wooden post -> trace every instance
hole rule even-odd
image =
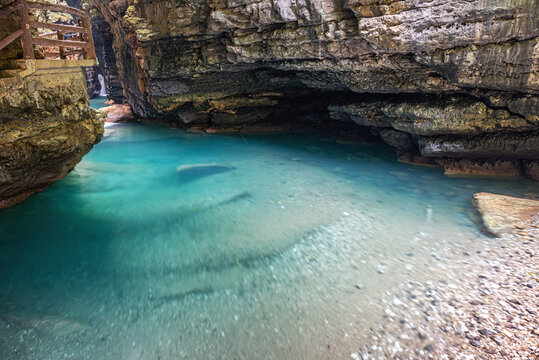
[[[59,46],[59,53],[60,59],[66,59],[65,52],[65,47],[61,46]],[[58,40],[64,40],[64,33],[58,30],[57,32],[57,36]]]
[[[85,42],[84,33],[82,32],[80,32],[78,36],[78,40],[81,42]],[[81,49],[81,54],[84,60],[85,59],[87,58],[87,50],[84,48]],[[77,21],[78,26],[80,27],[84,27],[82,17],[80,17]]]
[[[34,55],[32,43],[32,39],[29,22],[28,11],[26,0],[18,0],[18,14],[20,29],[24,31],[21,37],[21,45],[23,52],[23,58],[28,59],[34,59]]]
[[[81,17],[81,24],[87,31],[87,33],[83,34],[82,33],[84,41],[88,42],[90,46],[90,47],[86,48],[84,52],[84,55],[85,59],[96,59],[95,49],[94,44],[92,32],[92,29],[89,17],[87,13],[85,15]]]

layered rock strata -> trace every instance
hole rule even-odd
[[[524,174],[537,179],[539,112],[539,27],[536,0],[430,0],[350,0],[346,1],[322,0],[226,0],[210,1],[90,0],[98,31],[109,37],[107,54],[115,56],[118,77],[127,101],[138,116],[156,118],[212,130],[258,128],[263,124],[360,124],[396,148],[401,159],[437,162],[448,171],[483,172],[498,174]]]
[[[23,200],[30,195],[45,188],[55,181],[65,176],[103,136],[103,122],[89,106],[86,91],[86,81],[83,67],[66,68],[59,65],[59,68],[47,68],[39,69],[23,79],[9,89],[0,91],[0,210]],[[33,62],[47,62],[47,60],[34,60]],[[54,65],[54,59],[47,64]]]

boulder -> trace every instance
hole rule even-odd
[[[100,110],[104,111],[107,115],[104,120],[106,122],[118,123],[122,122],[126,122],[135,121],[136,117],[129,105],[119,104],[115,104],[101,109]]]
[[[539,239],[539,201],[537,200],[518,198],[514,197],[483,192],[474,194],[473,204],[479,213],[485,226],[484,230],[496,236],[500,236],[506,234],[514,234],[522,236],[526,238]]]

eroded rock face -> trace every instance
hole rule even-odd
[[[110,37],[110,51],[116,58],[117,72],[125,97],[137,115],[152,118],[163,118],[193,127],[217,129],[255,127],[265,123],[288,122],[352,122],[369,127],[386,141],[412,158],[420,151],[420,139],[434,136],[442,142],[458,137],[469,142],[485,134],[504,140],[491,153],[493,141],[485,148],[454,155],[429,153],[431,157],[468,159],[513,160],[523,169],[522,157],[514,155],[510,145],[531,137],[539,126],[538,110],[539,98],[539,26],[536,0],[431,0],[357,0],[341,1],[319,0],[220,0],[168,1],[132,0],[90,0],[96,20]]]
[[[80,68],[40,69],[25,79],[7,92],[0,94],[0,209],[10,206],[41,190],[65,176],[103,136],[103,122],[89,106],[86,91],[84,70]]]

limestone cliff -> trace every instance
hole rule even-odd
[[[82,67],[67,67],[68,60],[19,60],[20,67],[34,67],[31,74],[7,88],[0,88],[0,209],[10,206],[43,189],[55,181],[64,177],[101,138],[103,134],[103,121],[97,117],[97,113],[90,108],[87,100],[85,75]],[[0,61],[0,66],[13,66],[14,61]]]
[[[104,129],[102,119],[98,117],[98,113],[90,108],[87,95],[85,67],[95,66],[95,60],[46,60],[41,57],[39,60],[22,60],[20,41],[16,41],[0,51],[0,210],[23,200],[32,194],[45,188],[55,181],[64,177],[102,137]],[[0,38],[20,28],[16,14],[11,14],[8,18],[4,18],[0,27]],[[13,0],[0,0],[0,7],[10,4]],[[78,5],[76,0],[69,0],[70,5]],[[34,47],[35,54],[40,53],[40,47]],[[58,21],[69,22],[59,17]]]
[[[448,171],[524,174],[537,178],[539,151],[539,45],[538,6],[536,0],[197,0],[190,1],[170,0],[91,0],[97,33],[102,32],[110,41],[108,55],[115,54],[117,72],[125,97],[137,115],[152,118],[163,118],[183,124],[216,130],[228,128],[238,130],[266,123],[323,123],[336,126],[340,122],[366,127],[396,148],[401,159],[421,162],[433,159]]]

